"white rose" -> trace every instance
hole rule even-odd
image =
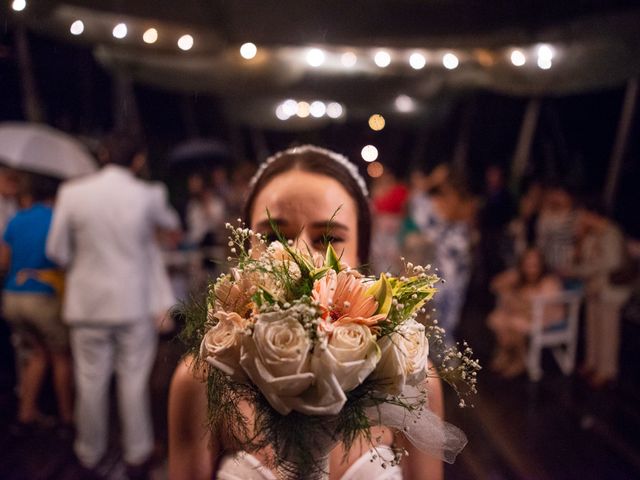
[[[335,327],[328,341],[326,350],[322,352],[323,366],[323,371],[330,371],[335,375],[343,391],[349,392],[361,384],[375,368],[380,356],[380,352],[374,337],[366,325],[355,323],[349,323]],[[315,372],[317,376],[322,372]]]
[[[257,318],[252,336],[247,336],[243,343],[240,363],[247,374],[265,396],[269,402],[279,413],[286,415],[292,410],[291,399],[308,389],[315,376],[309,371],[310,365],[309,351],[311,347],[311,342],[305,329],[299,322],[296,307],[288,310],[261,314]]]
[[[242,370],[239,364],[243,331],[246,325],[246,321],[235,312],[228,313],[223,311],[219,311],[211,316],[218,320],[217,324],[208,330],[205,334],[200,347],[200,356],[213,366],[219,369],[236,380],[240,381],[245,378]]]
[[[315,376],[314,385],[302,395],[292,400],[291,405],[293,409],[307,415],[337,415],[342,409],[347,400],[345,393],[359,386],[374,369],[379,357],[378,347],[368,327],[354,323],[349,323],[335,328],[330,338],[316,346],[311,362],[311,369]]]
[[[424,379],[427,373],[429,347],[424,325],[412,319],[402,324],[395,332],[382,338],[378,343],[381,351],[381,358],[371,377],[379,382],[382,390],[392,395],[397,395],[402,392],[406,383],[415,385]]]
[[[407,382],[414,386],[425,378],[427,374],[428,364],[429,347],[428,340],[425,334],[425,326],[412,319],[402,324],[398,332],[402,339],[400,343],[402,350],[405,355],[405,372],[407,376]]]

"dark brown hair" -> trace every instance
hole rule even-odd
[[[268,184],[273,179],[279,175],[292,170],[298,170],[327,176],[339,182],[356,204],[358,233],[357,252],[358,258],[362,265],[367,265],[369,261],[371,233],[371,214],[368,200],[357,181],[345,166],[320,151],[312,150],[303,150],[299,152],[288,151],[275,157],[274,161],[270,161],[248,193],[244,207],[243,214],[244,220],[247,225],[251,225],[252,217],[252,210],[257,196]]]

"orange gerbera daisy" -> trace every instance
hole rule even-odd
[[[387,317],[385,313],[375,314],[378,310],[378,303],[373,295],[367,294],[367,288],[357,276],[345,271],[337,273],[331,269],[325,276],[315,282],[312,294],[314,300],[319,303],[322,310],[322,317],[325,323],[320,327],[330,333],[336,326],[351,323],[363,324],[369,327],[373,327]]]

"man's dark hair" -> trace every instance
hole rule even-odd
[[[105,162],[126,167],[130,167],[138,154],[146,151],[146,147],[142,137],[128,132],[117,131],[110,134],[106,137],[103,143],[103,147],[106,154],[104,158]]]
[[[61,180],[48,176],[36,174],[29,174],[26,183],[27,190],[34,202],[42,202],[54,199],[61,181]]]

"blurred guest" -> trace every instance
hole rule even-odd
[[[412,198],[411,213],[421,232],[433,247],[435,252],[435,265],[444,281],[439,287],[438,293],[434,298],[438,321],[450,334],[449,343],[453,342],[453,334],[459,322],[462,311],[471,274],[471,224],[475,215],[475,203],[468,191],[462,176],[450,170],[445,164],[436,167],[425,181],[428,188],[428,194]]]
[[[576,213],[573,198],[566,187],[557,184],[548,186],[544,191],[542,205],[537,224],[537,239],[536,244],[541,250],[546,264],[553,272],[563,272],[571,265],[576,240],[575,235]]]
[[[576,262],[566,274],[580,277],[585,284],[587,326],[585,363],[581,371],[588,377],[593,388],[601,388],[617,379],[620,336],[620,313],[623,306],[630,297],[632,277],[625,278],[624,272],[630,263],[626,255],[626,245],[623,233],[615,223],[607,217],[604,207],[596,201],[590,201],[579,211],[578,222],[579,240],[575,258]]]
[[[540,184],[533,182],[526,190],[519,200],[517,216],[509,224],[507,228],[508,234],[511,240],[510,254],[510,258],[507,262],[510,266],[515,265],[517,261],[528,248],[535,246],[537,237],[537,223],[541,206],[542,188]]]
[[[52,215],[52,205],[59,182],[54,179],[30,174],[25,199],[30,206],[18,212],[8,224],[4,232],[1,259],[3,264],[9,267],[3,297],[4,314],[11,327],[18,352],[19,370],[19,398],[18,421],[22,426],[42,424],[45,417],[38,410],[38,398],[48,366],[52,369],[54,389],[61,421],[68,429],[73,421],[71,375],[71,365],[67,327],[62,322],[60,316],[60,297],[62,286],[62,273],[44,252]]]
[[[187,207],[186,219],[187,227],[187,239],[192,246],[208,246],[215,245],[220,239],[216,237],[223,228],[226,218],[224,201],[218,196],[206,185],[202,175],[198,174],[194,174],[189,177],[188,182],[188,188],[190,197]]]
[[[506,186],[502,168],[497,165],[490,165],[485,172],[485,180],[484,203],[479,215],[480,239],[480,247],[485,275],[491,278],[506,267],[508,252],[508,238],[505,227],[514,215],[514,201]]]
[[[249,183],[254,174],[256,169],[255,165],[247,161],[243,161],[234,169],[231,175],[231,187],[228,192],[226,208],[227,206],[226,217],[226,221],[233,221],[238,218],[242,217],[243,208],[247,192],[249,189]]]
[[[18,206],[19,173],[7,167],[0,167],[0,231],[4,232],[6,226],[9,221],[16,213]]]
[[[523,254],[516,268],[508,270],[499,275],[492,281],[491,289],[499,297],[497,306],[488,318],[488,324],[495,334],[497,342],[497,349],[491,364],[492,369],[507,377],[515,377],[525,371],[525,359],[527,338],[531,328],[532,318],[532,301],[536,296],[545,295],[552,295],[562,290],[562,285],[558,276],[546,270],[541,252],[534,248],[529,248]],[[543,323],[549,325],[560,321],[562,314],[562,308],[548,308],[544,313]]]
[[[49,256],[68,269],[63,311],[63,317],[70,326],[77,389],[75,453],[83,467],[94,469],[106,451],[108,435],[108,395],[112,373],[116,372],[119,409],[122,424],[124,457],[131,477],[142,475],[153,448],[153,436],[148,397],[149,376],[156,352],[157,337],[150,313],[152,244],[157,229],[178,229],[177,215],[167,205],[165,192],[157,194],[134,175],[145,163],[144,148],[137,138],[124,133],[111,135],[106,142],[108,164],[98,173],[63,185],[57,200],[47,246]]]
[[[402,223],[404,216],[409,192],[407,188],[392,172],[385,170],[384,174],[375,182],[372,188],[373,231],[372,244],[372,260],[376,271],[385,271],[398,272],[400,268],[400,236]]]

